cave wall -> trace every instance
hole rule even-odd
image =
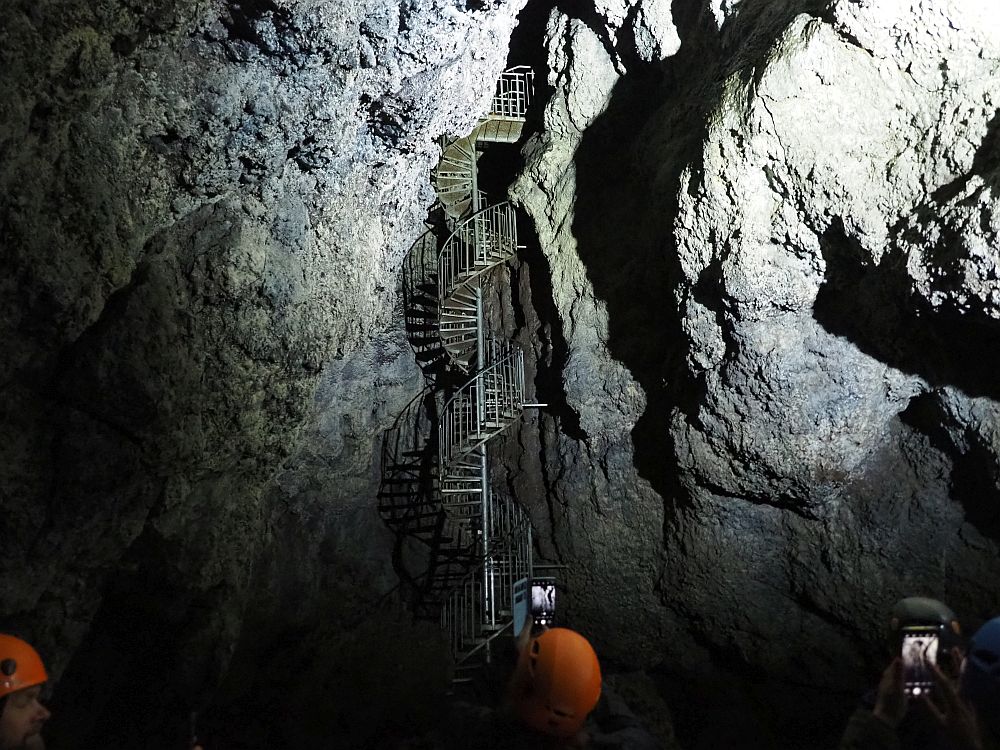
[[[885,611],[898,596],[919,593],[945,598],[971,627],[1000,609],[997,371],[1000,30],[987,2],[532,0],[550,72],[539,86],[542,129],[524,149],[524,173],[513,189],[538,237],[495,286],[496,319],[532,353],[530,397],[542,403],[493,455],[498,477],[531,511],[539,561],[561,564],[563,618],[593,639],[609,672],[661,711],[666,696],[684,747],[827,745],[878,661]],[[37,642],[58,681],[52,747],[174,746],[191,710],[205,710],[204,726],[238,746],[307,746],[319,736],[362,747],[375,732],[432,720],[444,678],[437,634],[408,620],[391,562],[394,542],[377,515],[378,437],[423,384],[397,309],[397,270],[434,197],[427,182],[438,134],[468,132],[491,92],[521,2],[173,2],[151,9],[112,0],[55,3],[15,1],[0,28],[0,278],[0,496],[6,555],[0,557],[0,624]]]
[[[391,564],[392,541],[376,511],[378,437],[423,383],[398,322],[397,271],[434,198],[428,181],[441,133],[469,131],[489,99],[521,1],[486,4],[415,0],[394,5],[374,2],[173,1],[154,6],[105,0],[98,2],[11,2],[0,30],[0,233],[0,332],[6,353],[0,360],[0,525],[6,553],[0,559],[0,623],[37,643],[58,683],[53,746],[172,746],[194,708],[243,714],[309,674],[315,702],[343,707],[319,730],[351,744],[365,739],[343,732],[363,708],[373,719],[362,732],[377,729],[389,704],[400,722],[399,693],[380,703],[377,690],[362,705],[323,682],[339,670],[403,690],[399,674],[403,651],[441,656],[436,632],[411,625],[401,607]],[[420,703],[444,685],[431,674],[409,698]],[[257,738],[278,747],[292,737]]]
[[[567,618],[596,638],[600,653],[614,664],[651,669],[671,701],[684,747],[820,747],[833,742],[858,694],[880,667],[886,612],[900,596],[923,594],[948,600],[971,629],[1000,610],[997,366],[998,300],[1000,20],[985,2],[743,2],[734,3],[587,2],[553,9],[546,28],[550,93],[540,133],[524,148],[526,167],[512,192],[530,214],[539,238],[537,253],[526,255],[520,289],[541,371],[557,369],[537,395],[554,406],[518,438],[531,455],[509,458],[509,481],[530,497],[541,554],[566,568]]]

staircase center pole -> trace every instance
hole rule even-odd
[[[477,449],[479,455],[480,471],[482,534],[483,586],[482,616],[484,623],[495,624],[495,614],[492,561],[490,552],[492,529],[490,486],[486,442]],[[483,289],[480,283],[476,288],[477,330],[477,368],[481,374],[476,384],[478,431],[486,432],[489,428],[483,423],[492,417],[486,400],[490,398],[483,373],[484,367],[487,363],[484,329]],[[485,649],[485,658],[488,664],[491,660],[491,643],[487,643]]]
[[[495,611],[492,560],[490,553],[492,530],[490,486],[486,443],[479,447],[481,499],[483,579],[483,621],[495,626]],[[477,347],[477,358],[476,367],[481,373],[487,365],[482,280],[476,285]],[[484,260],[487,252],[485,225],[485,217],[476,217],[473,234],[475,245],[474,254],[476,262]],[[488,429],[484,423],[489,417],[488,395],[484,377],[480,377],[477,383],[477,407],[480,430]],[[474,148],[470,161],[472,196],[472,211],[475,216],[482,208],[478,184],[478,171],[477,156]],[[485,645],[485,659],[488,664],[491,660],[492,642]]]
[[[471,195],[472,202],[471,205],[473,214],[477,213],[482,208],[479,194],[478,183],[478,172],[476,146],[475,141],[472,144],[472,154],[470,157]]]

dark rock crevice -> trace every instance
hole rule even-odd
[[[966,188],[971,178],[978,175],[991,181],[991,194],[995,197],[1000,197],[1000,109],[998,109],[987,125],[986,133],[976,150],[970,171],[935,189],[931,195],[934,202],[940,205],[946,204],[961,194]]]
[[[970,396],[1000,399],[1000,385],[995,375],[1000,367],[1000,324],[950,312],[930,309],[912,294],[904,260],[891,251],[886,253],[877,266],[870,263],[860,245],[845,233],[842,222],[834,218],[820,242],[828,273],[814,304],[814,317],[830,333],[847,338],[865,353],[902,371],[918,375],[934,388],[953,386]]]
[[[215,683],[227,667],[205,634],[219,635],[218,611],[232,606],[223,583],[198,592],[191,589],[184,570],[178,570],[172,561],[180,550],[176,540],[169,540],[157,531],[157,517],[164,511],[163,497],[152,509],[144,531],[137,537],[123,558],[119,572],[109,580],[102,595],[102,603],[91,624],[88,637],[66,669],[56,701],[51,736],[57,746],[108,744],[122,746],[134,744],[136,737],[144,737],[141,747],[164,747],[184,742],[190,711],[202,708],[207,700],[206,687]],[[93,691],[91,686],[93,673],[102,674],[107,690]]]
[[[546,404],[545,415],[552,415],[559,430],[572,440],[587,441],[587,435],[580,425],[579,414],[567,403],[562,374],[568,355],[568,349],[562,330],[563,326],[552,299],[552,291],[548,266],[545,258],[538,248],[537,239],[528,240],[522,258],[528,269],[527,279],[530,290],[530,306],[535,318],[530,338],[539,344],[535,385],[538,401]]]
[[[621,77],[604,112],[588,128],[575,155],[577,186],[573,233],[578,239],[578,251],[596,293],[608,306],[608,348],[612,356],[626,365],[645,393],[647,405],[632,432],[637,470],[669,503],[684,498],[662,456],[672,454],[668,436],[671,408],[694,400],[681,369],[685,347],[674,299],[680,275],[671,227],[678,210],[671,192],[660,193],[660,186],[674,184],[697,157],[707,114],[714,100],[705,90],[712,91],[716,70],[711,61],[711,31],[704,26],[704,16],[698,15],[688,21],[678,19],[681,47],[679,53],[658,64],[648,64]],[[654,180],[652,166],[642,163],[649,146],[620,138],[625,130],[641,133],[640,137],[671,142],[670,160],[658,166]],[[660,92],[668,103],[649,93]]]
[[[949,481],[951,498],[961,505],[967,522],[971,524],[986,538],[1000,544],[1000,479],[996,457],[979,436],[956,423],[942,406],[939,395],[932,391],[915,397],[899,418],[906,424],[929,438],[933,446],[949,458],[951,465]],[[955,440],[955,433],[962,436],[961,444]]]

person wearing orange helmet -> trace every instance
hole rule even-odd
[[[48,677],[40,656],[29,644],[19,638],[0,633],[0,750],[42,750],[45,745],[40,733],[43,726],[50,716],[50,712],[40,701],[41,690]]]
[[[544,734],[569,741],[579,734],[587,717],[597,704],[601,694],[601,672],[596,653],[586,638],[572,630],[558,627],[545,630],[532,638],[528,622],[519,639],[519,653],[517,666],[511,682],[510,699],[513,708],[524,724]]]

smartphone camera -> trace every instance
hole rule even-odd
[[[903,627],[902,632],[901,654],[903,665],[904,691],[908,696],[917,697],[930,693],[934,683],[933,665],[937,663],[939,643],[939,628],[935,627]]]
[[[531,615],[535,626],[544,627],[552,627],[554,622],[556,593],[555,578],[534,578],[531,583]]]

